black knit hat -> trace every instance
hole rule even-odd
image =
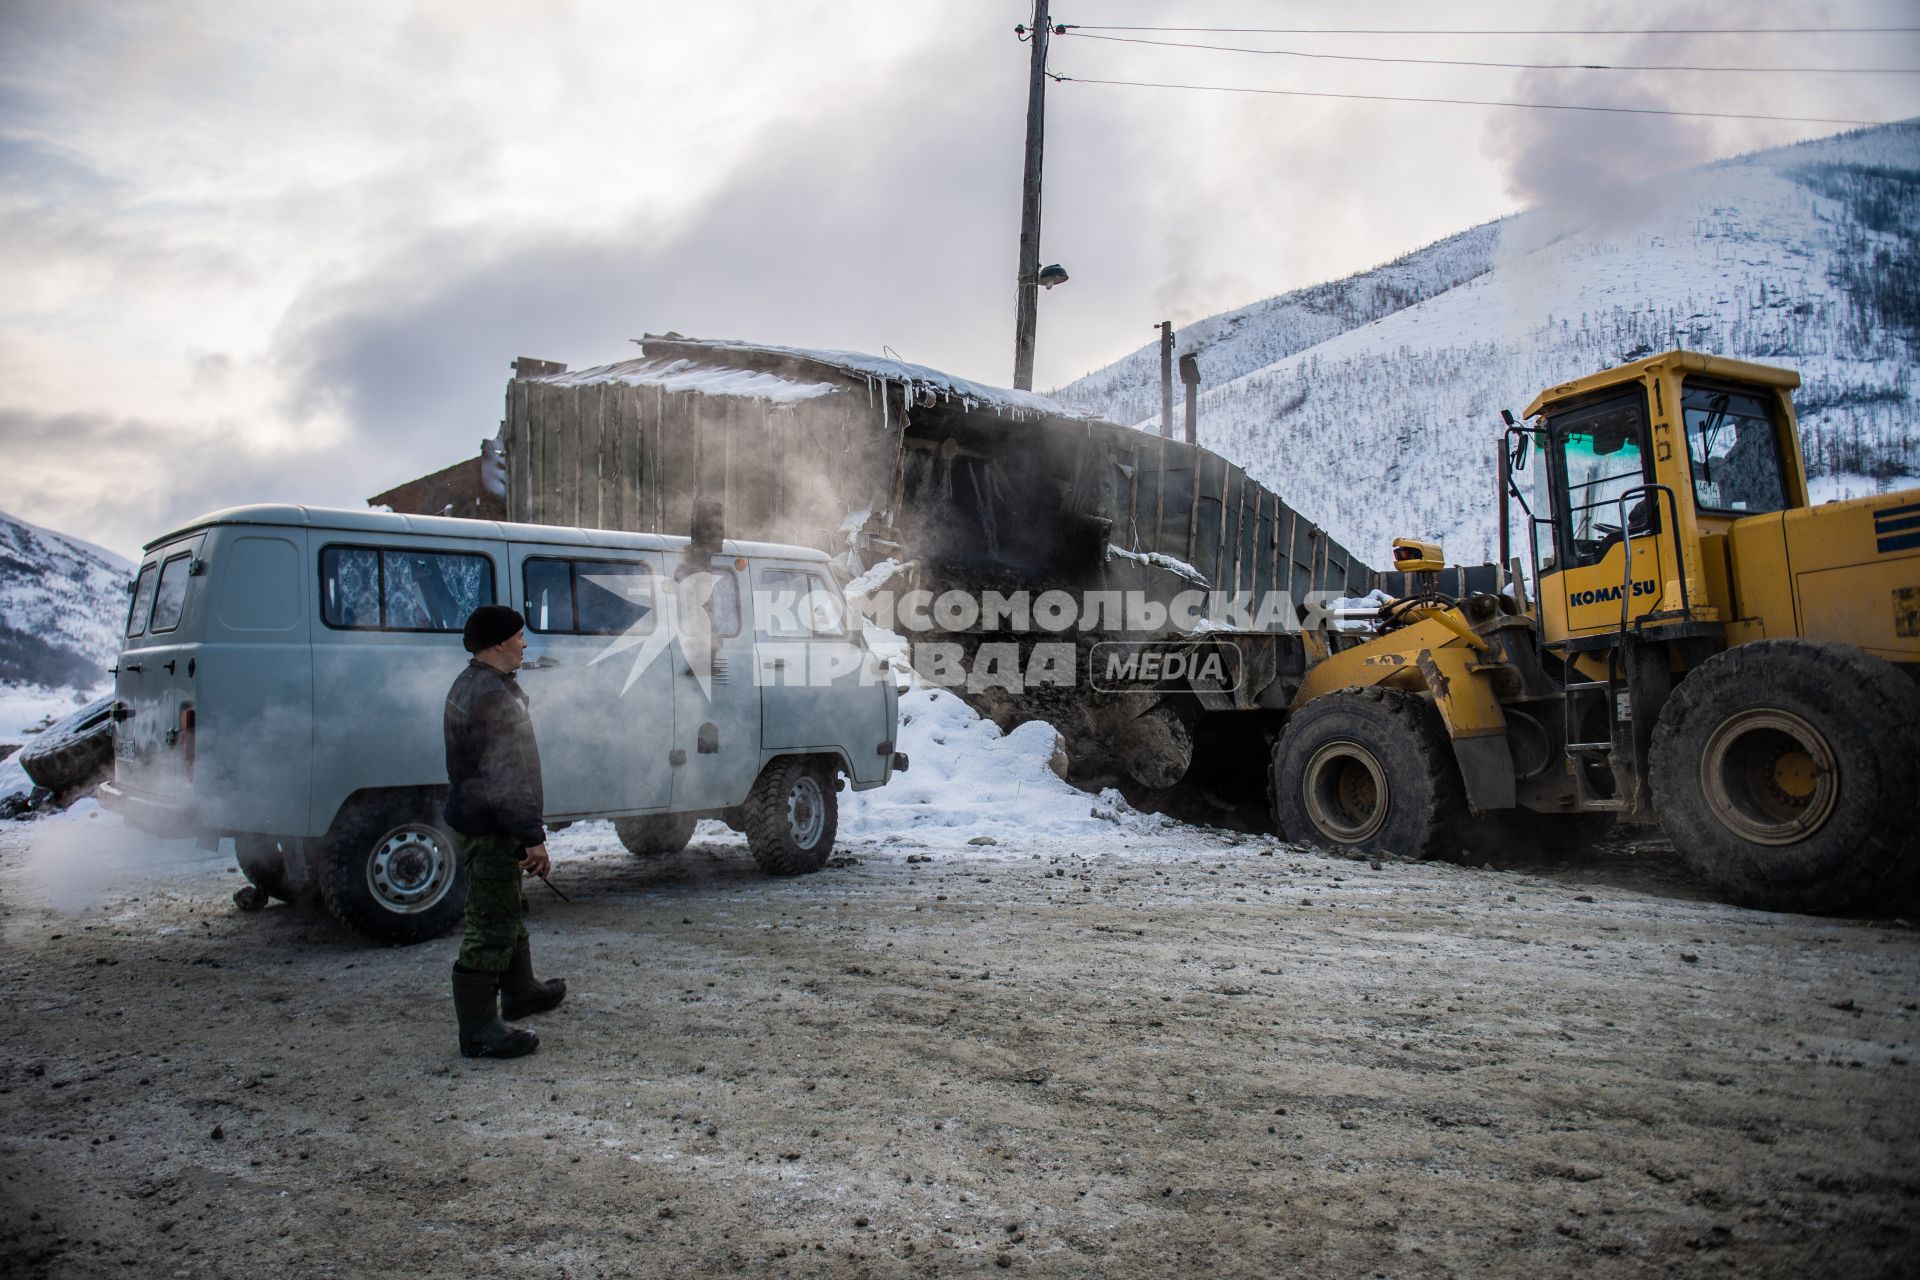
[[[470,653],[477,653],[506,641],[524,629],[525,621],[522,615],[511,607],[488,604],[477,607],[466,621],[463,634],[464,647]]]

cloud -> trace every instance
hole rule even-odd
[[[190,517],[226,507],[274,501],[357,506],[377,488],[384,471],[378,453],[346,452],[322,436],[264,446],[235,423],[189,424],[88,413],[43,413],[31,409],[0,407],[0,453],[8,462],[7,485],[0,492],[0,508],[34,523],[77,534],[131,559],[145,542]]]
[[[524,354],[582,365],[636,356],[628,340],[650,330],[897,353],[963,374],[1002,383],[1010,366],[1018,177],[1018,68],[1009,64],[1004,84],[957,95],[942,77],[916,68],[820,114],[771,126],[709,199],[683,217],[665,219],[642,212],[609,229],[569,233],[546,226],[497,226],[427,231],[405,248],[302,297],[275,342],[296,413],[330,406],[390,451],[438,466],[496,428],[510,360]],[[1097,296],[1100,281],[1073,286]]]
[[[327,10],[210,0],[5,6],[0,23],[0,292],[1,505],[121,548],[205,507],[269,497],[347,504],[467,454],[497,426],[510,359],[533,354],[581,366],[634,355],[626,339],[650,329],[882,351],[997,384],[1009,380],[1026,59],[1010,28],[1031,15],[1030,0],[812,0],[701,6],[585,0],[529,12],[504,0],[346,1]],[[1055,84],[1049,88],[1043,260],[1066,265],[1073,283],[1041,297],[1037,382],[1055,385],[1150,340],[1154,321],[1198,316],[1376,263],[1506,210],[1500,177],[1518,197],[1607,192],[1636,161],[1680,165],[1672,132],[1579,134],[1589,123],[1510,117],[1471,155],[1488,111]],[[1248,59],[1060,39],[1055,68],[1081,76],[1280,85],[1333,92],[1458,93],[1463,73]],[[1838,114],[1869,114],[1891,92],[1886,82],[1835,89]],[[1151,22],[1159,0],[1110,0],[1104,23]],[[1218,22],[1255,22],[1270,5],[1220,0]],[[1449,21],[1497,26],[1512,15],[1474,3]],[[1509,76],[1473,73],[1476,96],[1509,97]],[[1625,23],[1611,8],[1588,3],[1564,22]],[[1472,57],[1482,41],[1428,41],[1434,55]],[[1333,21],[1344,9],[1329,0],[1303,8],[1300,21]],[[1910,62],[1911,41],[1858,55]],[[1757,76],[1741,102],[1790,89]],[[1748,136],[1714,127],[1714,148]]]

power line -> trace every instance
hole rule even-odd
[[[1061,24],[1066,30],[1141,31],[1179,33],[1224,34],[1423,35],[1429,36],[1578,35],[1617,36],[1640,35],[1750,35],[1895,34],[1920,32],[1920,26],[1838,27],[1674,28],[1545,29],[1399,28],[1242,27],[1203,27],[1091,24]]]
[[[1894,122],[1871,120],[1773,115],[1579,104],[1537,103],[1440,97],[1424,97],[1309,91],[1212,85],[1198,85],[1073,77],[1051,72],[1049,76],[1057,82],[1098,85],[1352,100],[1476,106],[1532,110],[1575,111],[1679,117],[1751,120],[1790,123],[1812,123],[1863,126],[1875,126]]]
[[[1092,40],[1157,47],[1178,48],[1337,61],[1512,69],[1644,72],[1711,72],[1789,74],[1813,73],[1832,74],[1920,74],[1920,68],[1795,67],[1702,66],[1694,65],[1623,65],[1592,63],[1540,63],[1377,56],[1248,47],[1089,34],[1069,29],[1064,34]]]

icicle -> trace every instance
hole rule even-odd
[[[883,432],[890,430],[888,398],[888,384],[884,377],[881,381],[881,391],[880,395],[883,420]]]

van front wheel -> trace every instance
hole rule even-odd
[[[789,876],[814,872],[823,867],[833,847],[837,831],[837,807],[833,768],[801,757],[785,757],[769,763],[756,782],[746,805],[746,832],[752,856],[761,869],[771,875]]]
[[[327,908],[342,923],[381,942],[409,944],[439,936],[463,916],[467,884],[466,869],[453,835],[425,804],[373,801],[360,803],[342,815],[325,842],[320,888]]]

